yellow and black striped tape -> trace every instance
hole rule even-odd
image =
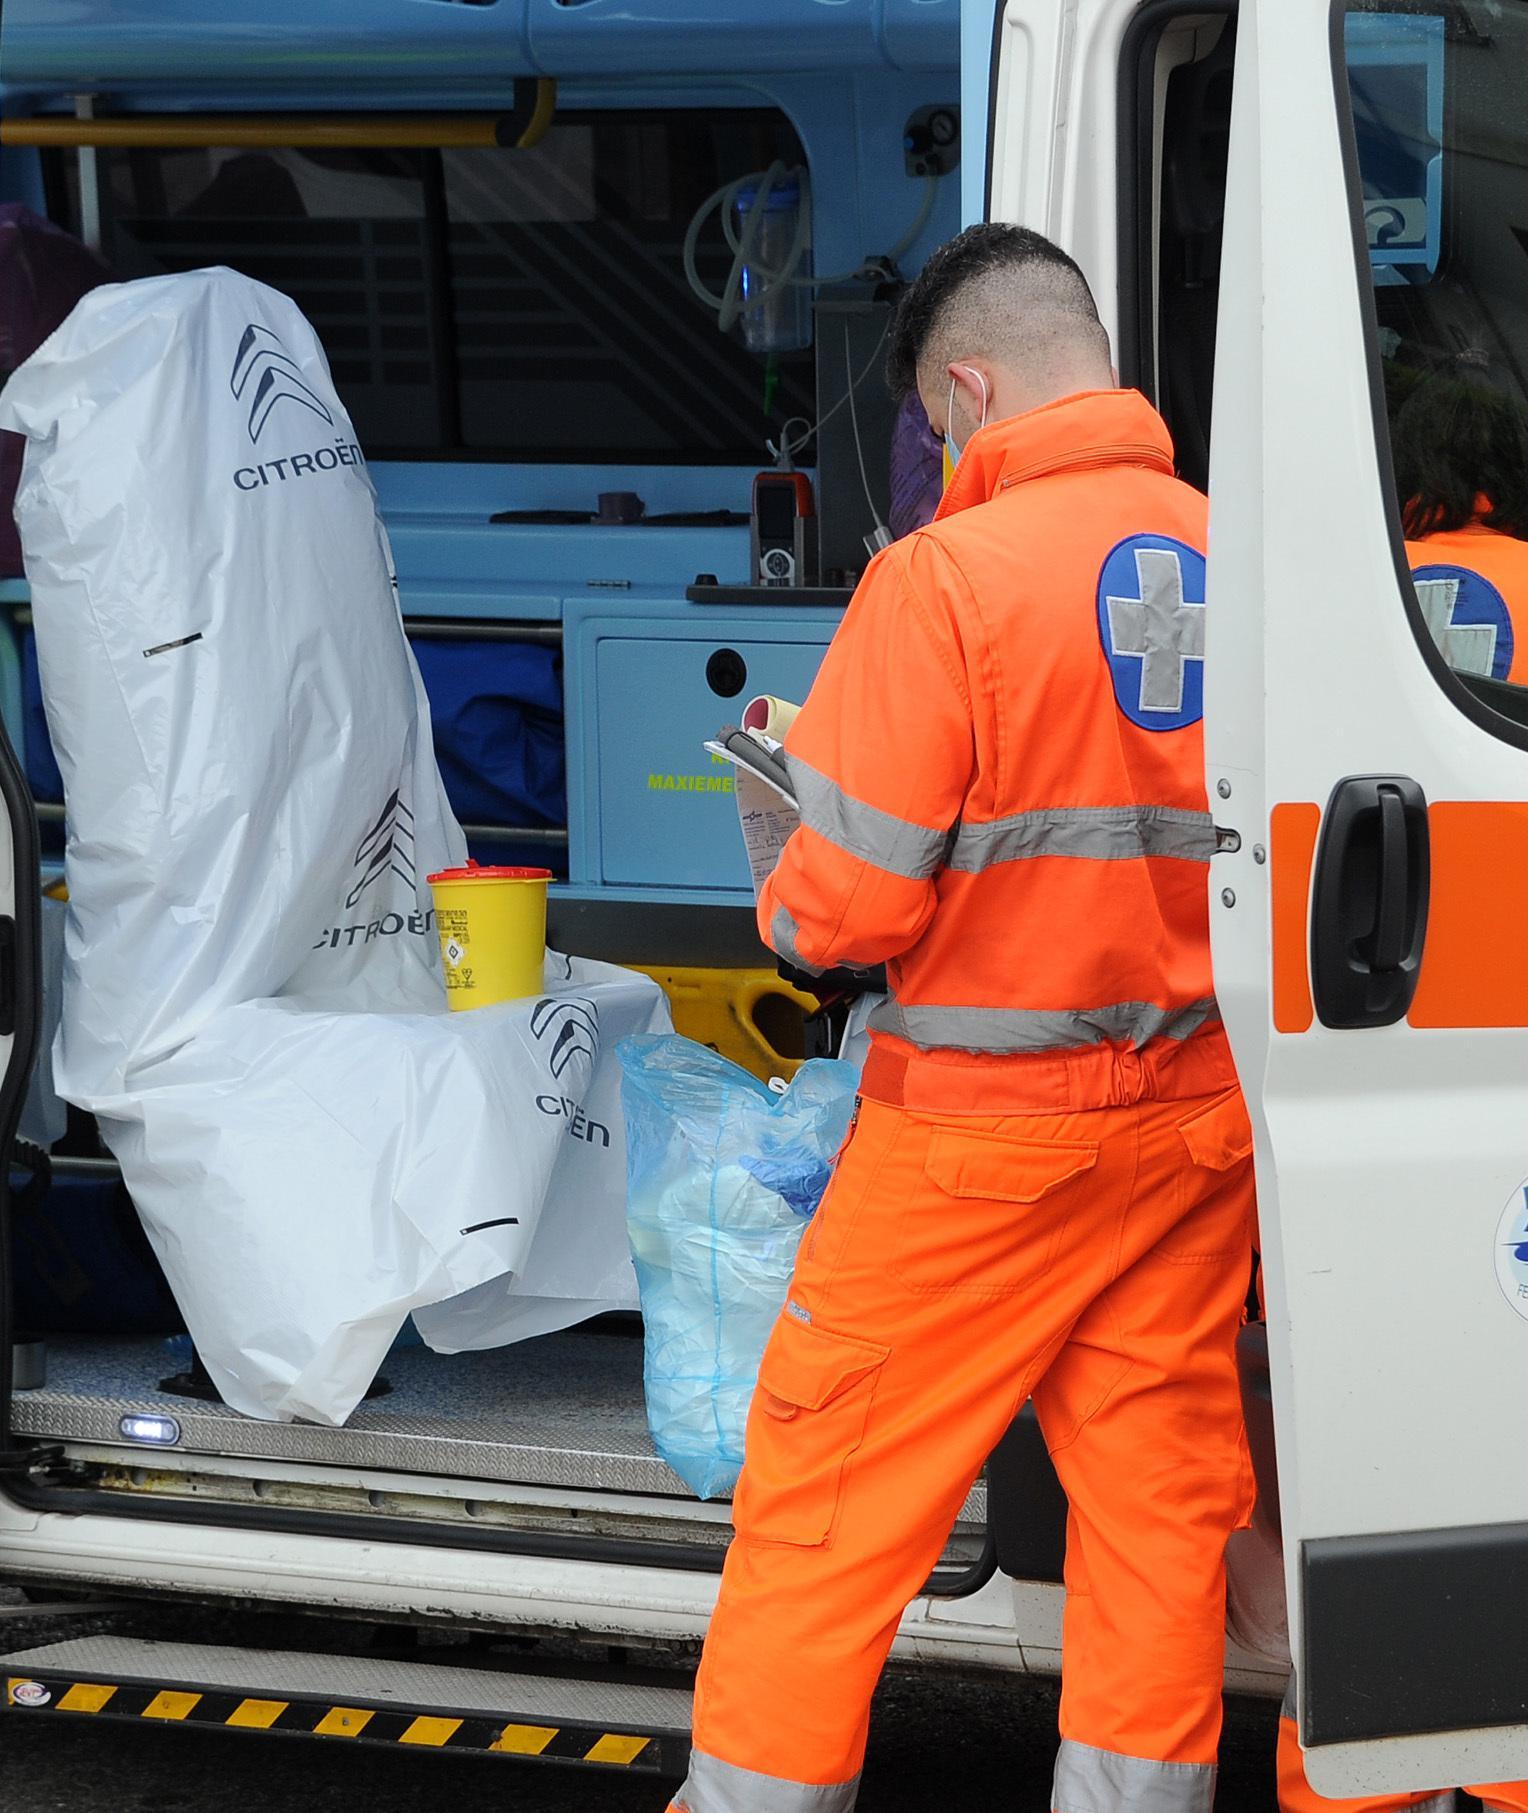
[[[661,1773],[683,1765],[683,1757],[665,1757],[665,1741],[650,1734],[605,1731],[598,1727],[512,1723],[480,1715],[454,1716],[388,1708],[342,1705],[320,1700],[251,1697],[223,1691],[84,1681],[41,1675],[7,1677],[5,1706],[18,1711],[95,1715],[128,1720],[148,1720],[290,1736],[347,1739],[362,1743],[508,1755],[527,1760],[622,1767]]]

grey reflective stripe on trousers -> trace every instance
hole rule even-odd
[[[783,905],[778,905],[771,921],[770,943],[775,952],[796,968],[810,975],[819,975],[823,973],[821,968],[807,961],[800,953],[798,948],[799,928],[790,913]]]
[[[671,1804],[680,1813],[852,1813],[858,1794],[859,1776],[841,1784],[819,1785],[803,1784],[761,1774],[731,1765],[698,1751],[692,1752],[688,1777]]]
[[[1217,848],[1212,817],[1206,812],[1160,807],[1131,805],[1101,808],[1057,808],[1037,810],[986,823],[962,823],[957,829],[947,866],[952,870],[975,873],[998,864],[1040,857],[1070,857],[1106,861],[1160,857],[1207,863]]]
[[[892,998],[871,1013],[869,1023],[872,1028],[898,1037],[922,1049],[956,1049],[985,1054],[1045,1053],[1096,1045],[1109,1041],[1140,1046],[1157,1036],[1183,1041],[1218,1013],[1212,997],[1174,1011],[1143,1002],[1124,1002],[1075,1011],[915,1005],[906,1007]]]
[[[1051,1804],[1054,1813],[1212,1813],[1216,1780],[1216,1765],[1166,1763],[1133,1757],[1064,1740],[1058,1754]]]
[[[927,879],[943,868],[951,837],[950,829],[935,830],[907,821],[854,798],[798,757],[787,754],[786,759],[803,823],[840,849],[889,873],[915,880]]]

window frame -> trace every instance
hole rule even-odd
[[[1364,223],[1363,192],[1358,143],[1347,64],[1345,28],[1351,0],[1331,0],[1329,19],[1330,63],[1354,254],[1361,324],[1366,353],[1368,386],[1382,507],[1390,540],[1398,595],[1424,662],[1445,695],[1469,721],[1498,740],[1528,752],[1528,723],[1511,719],[1487,703],[1488,687],[1505,683],[1486,682],[1478,694],[1448,664],[1425,621],[1406,554],[1404,528],[1397,494],[1384,379],[1377,300]],[[1528,688],[1510,689],[1523,694],[1528,711]],[[1519,1],[1528,25],[1528,3]],[[1449,123],[1445,112],[1445,136]]]

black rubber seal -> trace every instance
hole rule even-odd
[[[1152,190],[1162,179],[1153,141],[1156,51],[1165,26],[1186,17],[1233,17],[1237,10],[1236,0],[1204,0],[1196,6],[1181,0],[1150,0],[1133,15],[1122,39],[1119,65],[1116,164],[1117,253],[1118,267],[1116,360],[1121,383],[1141,390],[1155,405],[1157,386],[1149,382],[1157,286],[1151,275],[1154,265]]]
[[[40,942],[41,882],[38,824],[31,794],[6,731],[0,725],[0,804],[9,822],[13,845],[11,882],[13,931],[10,942],[13,1044],[0,1088],[0,1185],[0,1480],[4,1479],[4,1464],[11,1456],[10,1411],[13,1388],[13,1343],[15,1336],[11,1279],[12,1223],[10,1195],[10,1164],[25,1096],[37,1057],[42,993]]]
[[[717,1574],[722,1570],[727,1549],[696,1544],[645,1542],[599,1536],[547,1535],[342,1512],[322,1512],[270,1506],[250,1507],[164,1500],[143,1501],[101,1490],[64,1488],[29,1480],[8,1482],[3,1490],[15,1503],[40,1512],[121,1517],[137,1521],[253,1531],[492,1554]]]

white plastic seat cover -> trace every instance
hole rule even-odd
[[[60,1095],[97,1114],[212,1377],[229,1403],[251,1415],[341,1422],[356,1405],[408,1314],[439,1349],[495,1345],[637,1301],[623,1223],[626,1172],[613,1043],[668,1024],[662,993],[645,976],[549,953],[544,999],[448,1015],[427,875],[466,857],[434,760],[428,704],[403,630],[389,550],[363,456],[314,332],[288,298],[220,268],[96,289],[4,388],[0,424],[28,438],[18,505],[48,718],[67,792],[69,912],[55,1082]]]

